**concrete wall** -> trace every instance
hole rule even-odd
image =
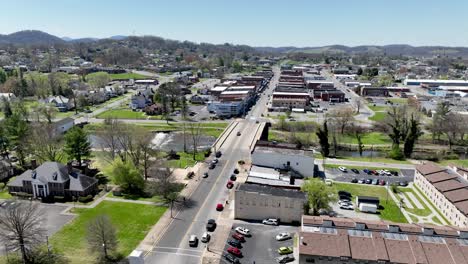
[[[234,218],[237,219],[262,220],[268,218],[279,218],[281,222],[288,223],[295,221],[300,222],[303,212],[303,205],[306,199],[298,199],[294,198],[273,196],[259,193],[257,192],[248,192],[240,190],[236,190],[235,195],[235,201]]]
[[[252,164],[255,165],[273,168],[279,168],[283,169],[287,164],[289,160],[291,168],[303,175],[305,177],[312,177],[314,174],[314,158],[310,156],[292,155],[294,154],[281,153],[281,149],[277,152],[272,152],[254,151],[252,154]]]

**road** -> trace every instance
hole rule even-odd
[[[200,238],[205,230],[206,221],[211,218],[217,219],[220,213],[215,210],[216,204],[220,203],[224,204],[228,197],[229,192],[225,185],[237,164],[237,160],[244,159],[250,156],[250,146],[255,135],[252,131],[256,131],[258,124],[254,121],[260,118],[266,107],[267,94],[270,94],[274,88],[275,81],[271,81],[268,87],[257,103],[246,116],[246,119],[237,121],[238,125],[227,137],[225,142],[219,149],[223,154],[216,168],[208,171],[209,177],[201,182],[193,193],[189,201],[192,206],[179,211],[161,238],[156,244],[151,252],[146,256],[145,263],[197,264],[200,263],[203,250],[202,243],[196,248],[190,248],[188,245],[188,237],[193,234]],[[272,80],[277,80],[278,77],[276,73]],[[241,136],[237,136],[237,131],[241,132]]]

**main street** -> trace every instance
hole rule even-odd
[[[227,137],[224,143],[219,149],[223,154],[216,168],[208,171],[209,177],[201,180],[201,182],[191,196],[187,203],[192,205],[179,211],[176,215],[150,253],[146,256],[145,263],[160,263],[183,264],[199,263],[204,249],[201,243],[197,248],[190,248],[188,244],[188,239],[191,234],[196,235],[200,238],[205,230],[206,221],[211,218],[217,219],[220,213],[214,209],[218,203],[225,204],[229,194],[226,184],[238,161],[250,157],[250,147],[255,136],[252,132],[256,130],[259,125],[255,121],[265,112],[268,96],[275,87],[278,76],[278,70],[276,67],[275,75],[267,88],[248,114],[244,120],[237,120],[238,124],[232,132]],[[201,171],[197,173],[202,173],[206,171]],[[238,131],[241,135],[237,136]]]

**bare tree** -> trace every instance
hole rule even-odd
[[[363,99],[360,97],[359,97],[355,99],[354,104],[356,108],[356,113],[359,114],[360,112],[360,110],[364,104]]]
[[[190,123],[190,126],[189,126],[192,138],[193,150],[193,160],[195,160],[198,149],[198,145],[201,137],[201,125],[200,123],[194,124],[195,123]]]
[[[365,128],[354,123],[352,123],[349,129],[349,133],[356,138],[357,143],[360,156],[362,157],[364,145],[363,146],[362,137],[363,137],[366,130]]]
[[[326,115],[329,119],[329,123],[333,126],[339,129],[340,133],[342,134],[344,133],[346,128],[354,119],[354,112],[352,108],[348,107],[342,107],[344,108],[339,108],[331,111]]]
[[[43,230],[41,226],[42,218],[42,212],[39,208],[37,203],[27,202],[19,202],[0,209],[0,238],[8,251],[20,251],[23,263],[31,263],[32,251],[36,246],[45,241],[45,230]]]
[[[122,149],[120,142],[120,138],[125,129],[125,125],[120,121],[114,118],[106,118],[102,127],[97,133],[99,138],[101,139],[101,146],[105,153],[107,153],[108,161],[111,162],[119,155],[122,159],[121,155]]]
[[[60,161],[64,156],[63,147],[62,136],[55,131],[55,127],[51,124],[47,123],[43,123],[36,126],[32,131],[31,140],[31,144],[35,158],[42,162],[47,161]]]
[[[100,257],[109,260],[110,258],[109,254],[117,249],[118,242],[115,228],[112,224],[108,216],[104,215],[100,215],[89,222],[88,226],[87,239],[90,251],[98,253]]]

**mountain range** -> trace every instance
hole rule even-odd
[[[253,47],[258,51],[272,53],[297,53],[320,54],[371,54],[394,55],[426,56],[441,55],[468,57],[468,47],[425,46],[414,46],[401,44],[395,45],[385,45],[381,46],[371,45],[354,46],[334,45],[315,47],[296,47],[292,46],[280,47]],[[44,44],[48,45],[55,44],[61,44],[82,42],[89,43],[102,40],[98,38],[79,38],[75,39],[67,37],[60,38],[42,31],[34,30],[25,30],[5,35],[0,35],[0,44],[18,44],[16,45]],[[107,38],[115,40],[123,40],[129,36],[117,35]]]

